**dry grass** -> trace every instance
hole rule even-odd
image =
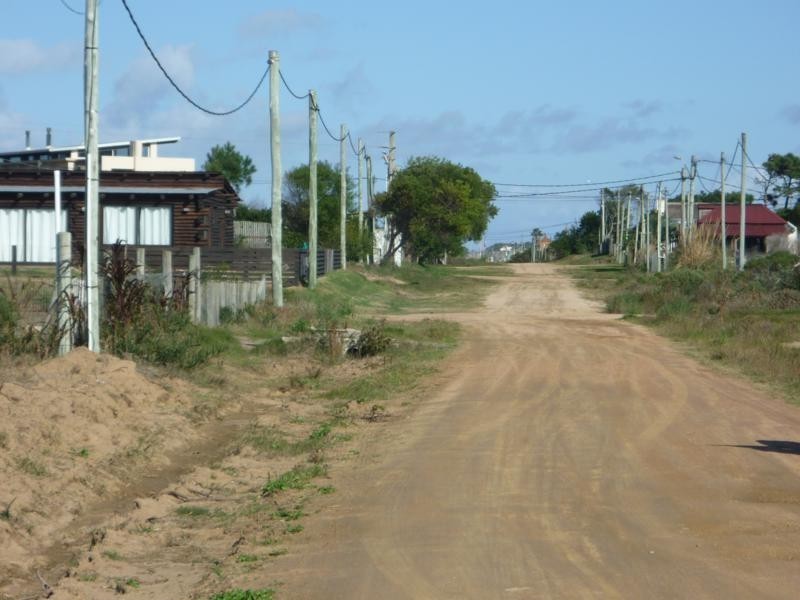
[[[702,268],[720,263],[720,230],[718,224],[711,224],[697,227],[692,234],[688,236],[680,251],[678,259],[678,265],[682,267],[695,269]]]

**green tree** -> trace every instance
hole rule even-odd
[[[774,196],[784,197],[784,210],[788,210],[791,198],[800,192],[800,158],[792,153],[778,154],[772,153],[762,165],[768,174],[763,183],[767,194],[767,199],[773,206],[778,203],[769,192],[770,186]]]
[[[555,235],[550,247],[555,252],[557,256],[561,257],[573,254],[580,254],[595,251],[598,243],[600,227],[600,213],[596,211],[590,211],[583,214],[577,224],[563,230]]]
[[[257,208],[244,203],[237,205],[236,212],[236,219],[243,221],[266,222],[271,222],[271,209],[267,208]]]
[[[407,166],[395,175],[388,193],[376,197],[375,202],[379,214],[390,218],[389,249],[386,256],[391,256],[401,244],[409,258],[424,263],[435,261],[443,257],[445,253],[455,256],[463,252],[463,242],[480,240],[490,221],[498,212],[492,201],[496,192],[493,184],[483,179],[473,169],[436,157],[418,157],[410,160]]]
[[[287,172],[284,177],[283,212],[285,245],[299,247],[308,243],[309,206],[309,165],[303,164]],[[340,199],[341,181],[339,168],[325,161],[317,163],[318,233],[319,247],[340,248]],[[347,200],[347,249],[348,257],[355,258],[366,256],[372,240],[366,230],[360,236],[358,230],[358,209],[355,197],[356,184],[348,172],[346,176]]]
[[[207,154],[203,166],[203,170],[222,174],[231,184],[238,193],[243,185],[250,185],[256,169],[251,158],[238,152],[233,144],[227,142],[221,146],[215,144]]]

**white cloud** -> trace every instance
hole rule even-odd
[[[171,94],[178,95],[149,56],[143,56],[134,61],[115,83],[110,101],[105,104],[103,112],[108,124],[117,128],[135,128],[147,120],[148,116],[154,113],[161,102]],[[157,54],[164,67],[178,85],[188,93],[194,78],[194,64],[192,59],[190,46],[167,46],[158,50]]]
[[[79,44],[69,43],[62,43],[47,47],[42,46],[30,39],[0,39],[0,74],[21,74],[53,70],[77,63],[80,57],[81,50]]]
[[[324,22],[322,17],[316,13],[298,11],[294,9],[285,9],[281,10],[268,10],[248,18],[239,25],[239,32],[243,35],[253,37],[273,36],[307,30],[314,30],[320,28]]]

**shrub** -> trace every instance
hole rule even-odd
[[[369,326],[362,331],[355,346],[352,350],[353,354],[359,357],[375,356],[384,352],[388,349],[391,343],[391,339],[387,333],[384,322],[379,322]]]

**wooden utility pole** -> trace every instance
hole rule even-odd
[[[723,270],[727,269],[727,244],[726,201],[725,178],[724,166],[725,164],[725,155],[723,151],[720,156],[720,176],[721,186],[720,190],[721,194],[721,221],[720,225],[721,229],[722,266]]]
[[[316,91],[310,89],[309,94],[309,234],[308,263],[309,267],[308,284],[310,289],[314,289],[317,283],[318,229],[317,164],[317,146],[318,142],[317,133],[317,112],[318,108]]]
[[[669,199],[665,190],[664,195],[664,262],[663,269],[664,271],[668,270],[669,264],[669,255],[671,248],[670,229],[669,206]]]
[[[627,248],[627,242],[630,236],[630,225],[632,202],[632,195],[630,192],[628,193],[625,226],[625,230],[624,235],[626,243],[626,250]],[[635,251],[635,244],[634,249]]]
[[[691,156],[689,177],[690,179],[689,188],[688,207],[687,211],[689,220],[688,227],[689,239],[693,237],[695,226],[695,180],[697,172],[697,158],[693,155]]]
[[[86,296],[87,346],[93,352],[100,352],[100,293],[99,260],[100,248],[99,225],[99,173],[100,163],[98,151],[98,25],[98,0],[87,0],[85,14],[84,88],[85,159],[86,169],[85,200],[86,238],[85,277]]]
[[[369,226],[372,232],[371,239],[371,247],[368,255],[369,261],[372,264],[376,263],[374,254],[375,246],[375,219],[373,203],[374,186],[372,168],[372,160],[370,156],[365,157],[366,166],[367,188],[367,205],[369,216]]]
[[[616,240],[615,238],[616,246],[615,250],[618,263],[621,263],[622,259],[621,248],[621,239],[622,225],[621,221],[622,217],[622,207],[620,193],[618,189],[616,192]]]
[[[656,249],[657,263],[656,272],[662,272],[662,266],[661,253],[662,251],[662,230],[661,226],[662,222],[662,203],[665,210],[666,206],[666,202],[662,202],[662,184],[660,181],[657,186],[656,199],[656,210],[657,214],[656,221]]]
[[[681,237],[680,242],[682,246],[685,242],[686,232],[686,220],[687,214],[685,181],[686,183],[686,167],[681,167],[681,218],[680,227]]]
[[[273,303],[275,307],[279,308],[283,307],[282,252],[282,218],[281,195],[282,179],[279,102],[280,76],[279,52],[272,50],[269,54],[270,73],[269,85],[270,141],[271,167],[271,201],[272,213],[271,217],[272,275]]]
[[[604,191],[605,190],[601,189],[601,218],[600,241],[600,253],[602,253],[606,236],[606,222],[605,224],[606,217],[605,204]]]
[[[746,220],[746,171],[747,167],[746,160],[746,149],[747,135],[743,132],[741,135],[741,149],[742,153],[741,164],[741,183],[740,206],[740,228],[739,251],[739,271],[744,270],[745,264],[745,250]]]
[[[347,265],[346,236],[347,212],[347,196],[346,173],[346,158],[347,130],[346,125],[341,124],[340,129],[340,239],[341,269],[346,271]]]
[[[358,163],[358,229],[359,237],[358,242],[359,254],[358,259],[362,263],[364,258],[361,251],[362,245],[364,225],[363,181],[364,173],[363,161],[365,151],[363,139],[359,138],[358,141],[358,155],[357,157]]]

